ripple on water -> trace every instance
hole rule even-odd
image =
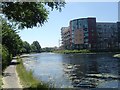
[[[81,88],[94,87],[94,85],[100,87],[106,88],[106,85],[110,86],[112,86],[117,87],[117,83],[115,80],[118,78],[114,77],[114,79],[111,79],[113,76],[105,75],[98,75],[102,73],[113,74],[117,75],[118,69],[118,61],[117,59],[115,60],[109,56],[103,55],[96,55],[76,54],[70,54],[72,55],[66,54],[67,55],[60,54],[46,53],[42,53],[40,54],[34,54],[33,56],[37,57],[35,58],[30,58],[33,60],[23,60],[26,62],[27,66],[27,68],[31,69],[31,67],[34,71],[34,75],[38,77],[41,80],[47,82],[51,81],[51,83],[55,84],[55,86],[59,88],[68,87],[73,87],[70,85],[73,85]],[[110,82],[112,80],[115,81],[114,84],[112,82]],[[105,78],[111,78],[109,80]],[[109,82],[112,84],[108,85],[110,83]],[[105,76],[104,77],[104,78],[101,77]],[[87,74],[89,75],[86,75]],[[96,75],[98,76],[95,76]]]
[[[118,80],[113,80],[111,81],[106,81],[102,83],[101,83],[96,87],[101,88],[120,88],[120,81]]]

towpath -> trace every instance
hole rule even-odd
[[[21,89],[22,89],[22,84],[21,86],[20,81],[16,70],[17,60],[15,59],[13,59],[11,65],[10,65],[5,69],[4,74],[2,79],[3,83],[2,89],[3,88],[4,89],[8,89],[9,88],[13,89],[17,88],[18,90],[18,88]]]

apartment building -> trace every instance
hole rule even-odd
[[[62,37],[63,45],[65,48],[66,49],[82,49],[99,50],[109,50],[120,49],[120,39],[119,41],[120,35],[120,22],[115,23],[105,22],[96,22],[96,18],[92,17],[93,18],[89,17],[87,18],[83,18],[71,20],[69,24],[69,27],[65,28],[61,28],[61,33]]]
[[[103,22],[105,23],[101,22],[97,22],[96,26],[97,24],[97,48],[100,50],[112,50],[116,49],[117,51],[118,47],[118,35],[117,24],[115,23]]]
[[[62,41],[62,45],[64,49],[70,49],[71,43],[71,38],[70,31],[69,27],[62,27],[61,30]]]
[[[96,47],[96,18],[82,18],[78,19],[75,19],[70,21],[70,29],[71,35],[72,45],[71,49],[92,49],[90,48],[95,49]]]

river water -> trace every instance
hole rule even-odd
[[[30,57],[28,58],[23,58],[23,61],[25,66],[27,70],[32,70],[35,77],[41,81],[45,82],[43,83],[47,83],[51,86],[49,87],[64,88],[103,88],[120,88],[120,76],[119,78],[120,72],[120,66],[119,68],[120,63],[120,59],[116,58],[113,57],[114,54],[110,53],[94,54],[66,54],[48,53],[40,53],[38,54],[30,54]]]

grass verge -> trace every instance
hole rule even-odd
[[[20,79],[20,81],[23,87],[23,89],[31,89],[29,90],[34,89],[36,89],[41,88],[45,90],[48,90],[48,85],[46,84],[44,84],[39,81],[34,77],[33,78],[33,74],[32,71],[26,71],[25,67],[24,66],[21,58],[19,58],[17,59],[19,63],[16,67],[17,72]]]
[[[91,51],[89,50],[84,49],[86,50],[57,50],[52,52],[57,53],[61,53],[65,54],[76,53],[91,53]]]

